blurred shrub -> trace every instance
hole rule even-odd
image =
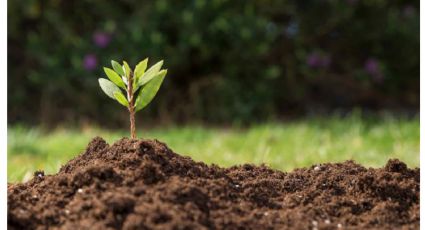
[[[103,74],[100,66],[108,65],[111,59],[120,60],[124,58],[133,66],[137,60],[147,56],[156,61],[165,58],[165,67],[169,69],[169,75],[155,102],[142,116],[147,119],[158,119],[165,121],[246,122],[279,117],[283,114],[301,114],[306,112],[356,106],[375,109],[382,108],[408,108],[418,110],[419,101],[419,1],[313,0],[298,1],[266,0],[262,1],[196,0],[179,1],[163,0],[152,1],[138,0],[108,1],[102,0],[69,1],[59,0],[8,1],[8,122],[21,122],[55,124],[59,122],[96,122],[104,123],[114,121],[111,125],[127,122],[126,113],[102,95],[97,86],[97,77]]]

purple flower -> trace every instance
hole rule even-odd
[[[403,16],[407,17],[408,18],[412,17],[415,13],[415,9],[412,5],[408,5],[404,7],[403,12]]]
[[[378,60],[374,58],[368,58],[365,63],[364,66],[365,71],[372,77],[374,81],[380,82],[382,81],[384,77],[381,70],[381,67]]]
[[[86,56],[85,54],[83,61],[83,65],[86,70],[91,71],[95,69],[97,65],[98,60],[95,54],[87,54]]]
[[[307,58],[307,65],[311,67],[312,68],[320,68],[327,67],[330,65],[331,61],[331,59],[329,55],[322,55],[318,53],[314,52],[316,53],[311,53]]]
[[[307,64],[311,67],[315,68],[320,67],[320,61],[321,63],[320,57],[317,53],[314,53],[310,54],[307,58]]]
[[[374,58],[368,58],[365,63],[364,65],[365,71],[369,74],[374,75],[379,73],[379,65],[378,61]]]
[[[95,32],[93,35],[93,41],[97,47],[104,48],[110,43],[111,39],[111,35],[107,33],[103,32]]]

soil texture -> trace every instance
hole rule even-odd
[[[390,160],[382,169],[366,168],[352,161],[314,165],[308,168],[297,169],[289,173],[271,169],[263,165],[257,166],[247,164],[228,168],[223,168],[194,161],[190,158],[176,154],[163,143],[156,140],[133,140],[124,138],[109,146],[102,138],[96,137],[90,143],[84,152],[64,165],[56,175],[46,175],[41,171],[35,172],[33,178],[27,183],[8,184],[8,229],[257,229],[419,229],[419,169],[409,169],[404,163],[397,160]]]

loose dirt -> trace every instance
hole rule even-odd
[[[265,166],[244,165],[227,168],[221,168],[215,165],[210,166],[176,154],[164,144],[155,140],[137,140],[123,139],[110,146],[102,139],[98,137],[93,139],[84,152],[63,166],[56,175],[45,175],[39,170],[28,183],[8,184],[8,229],[257,229],[419,229],[419,169],[408,169],[404,163],[397,160],[389,160],[385,167],[377,169],[363,167],[351,161],[342,163],[313,165],[309,168],[297,169],[290,173],[273,170]]]

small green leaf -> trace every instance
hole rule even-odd
[[[148,60],[148,58],[145,58],[145,59],[137,64],[134,71],[135,81],[136,83],[140,77],[144,74],[147,66]]]
[[[131,69],[126,61],[123,61],[124,64],[123,65],[125,75],[124,76],[128,78],[129,78],[131,71]]]
[[[126,85],[128,85],[128,81],[126,77],[121,77],[123,81],[125,84]]]
[[[126,88],[125,84],[121,78],[114,70],[110,69],[111,68],[104,67],[104,71],[110,80],[115,84],[125,90],[126,90]]]
[[[140,91],[136,100],[136,111],[138,111],[142,109],[148,105],[150,103],[157,93],[164,79],[167,72],[167,70],[162,70],[145,85],[143,87]]]
[[[116,91],[115,93],[114,91],[114,96],[117,101],[124,106],[127,107],[129,106],[129,104],[126,98],[121,91]]]
[[[154,78],[157,75],[161,68],[163,64],[163,62],[162,60],[160,61],[151,67],[139,78],[136,86],[135,89],[136,91],[140,86],[144,85]]]
[[[117,62],[113,60],[111,62],[112,66],[116,73],[117,73],[122,76],[124,76],[124,71],[121,65]]]
[[[115,84],[108,80],[103,78],[98,78],[99,84],[104,93],[108,95],[110,98],[115,99],[114,93],[117,92],[121,92],[120,90]]]

